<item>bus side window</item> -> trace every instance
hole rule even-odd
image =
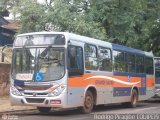
[[[114,64],[114,71],[119,72],[125,72],[125,68],[124,57],[124,52],[114,50],[113,52]]]
[[[104,71],[112,71],[112,65],[111,54],[111,50],[107,48],[101,47],[99,47],[99,70]]]
[[[135,55],[131,53],[125,53],[125,68],[126,66],[125,70],[126,68],[126,72],[134,73],[135,71]]]
[[[81,47],[70,45],[68,48],[68,66],[69,74],[70,76],[75,75],[82,75],[84,71],[83,62],[83,51]]]
[[[97,47],[95,45],[87,44],[87,42],[84,46],[85,60],[85,68],[88,70],[98,70],[98,62]]]
[[[144,57],[139,55],[136,55],[136,73],[144,73]]]
[[[146,57],[145,60],[145,64],[146,74],[153,75],[154,73],[153,67],[154,69],[153,64],[153,59],[148,57]]]

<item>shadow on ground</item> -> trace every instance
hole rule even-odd
[[[15,115],[25,116],[29,115],[30,116],[34,115],[35,117],[35,115],[42,116],[61,116],[59,117],[64,116],[71,116],[76,115],[74,116],[83,115],[81,114],[79,109],[68,109],[66,110],[57,110],[59,111],[51,110],[50,112],[46,113],[40,113],[38,110],[26,111],[19,113],[8,113],[11,114],[15,114],[13,115],[17,114]],[[147,104],[148,103],[143,102],[145,103],[138,104],[136,108],[129,108],[125,106],[122,104],[106,105],[108,106],[100,105],[95,107],[92,113],[88,114],[84,114],[84,116],[89,115],[93,115],[95,113],[106,112],[106,113],[110,111],[114,111],[112,112],[119,110],[119,111],[122,110],[126,109],[130,110],[132,109],[143,108],[148,107]]]

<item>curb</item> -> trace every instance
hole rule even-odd
[[[38,111],[35,109],[26,109],[24,110],[11,110],[0,112],[0,115],[7,114],[20,114],[24,115],[21,113],[26,113],[33,112],[31,113],[36,112]]]

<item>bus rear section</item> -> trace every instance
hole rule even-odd
[[[155,69],[155,96],[153,97],[160,97],[160,57],[154,57]]]

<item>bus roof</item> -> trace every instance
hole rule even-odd
[[[112,48],[112,44],[106,41],[101,40],[88,37],[75,34],[71,33],[68,34],[68,39],[74,40],[86,43],[91,44],[98,45],[104,47]]]
[[[115,50],[121,50],[119,51],[129,52],[135,54],[135,53],[141,55],[150,56],[148,57],[153,57],[153,53],[152,52],[148,52],[132,48],[121,45],[116,44],[108,42],[101,40],[88,37],[74,34],[72,33],[67,33],[69,34],[69,38],[71,39],[78,40],[83,42],[87,42],[88,43],[97,45],[104,46],[111,48]]]
[[[51,32],[43,31],[41,32],[33,32],[21,34],[17,35],[17,37],[28,35],[33,35],[38,34],[36,35],[47,34],[67,34],[67,32]]]
[[[152,52],[148,52],[136,49],[129,47],[127,47],[125,46],[112,43],[113,49],[116,50],[127,52],[133,53],[134,54],[135,53],[140,55],[144,55],[148,56],[153,57],[153,53]]]
[[[36,35],[40,34],[38,35],[43,34],[64,34],[68,40],[70,39],[78,41],[85,42],[92,44],[98,45],[111,48],[115,50],[123,51],[125,52],[129,52],[134,54],[134,53],[142,55],[147,55],[145,56],[153,57],[153,53],[152,52],[148,52],[132,48],[121,45],[116,44],[108,42],[101,40],[88,37],[79,35],[77,34],[66,32],[50,32],[45,31],[41,32],[36,32],[26,33],[18,35],[16,36],[18,37],[26,35],[33,35],[38,34]]]

